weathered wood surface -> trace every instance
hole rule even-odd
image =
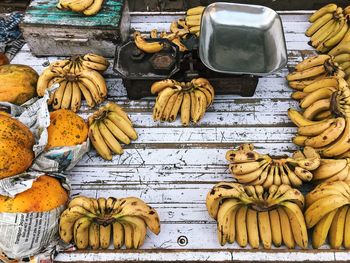
[[[259,151],[276,155],[291,154],[297,147],[290,142],[296,129],[287,117],[287,109],[298,104],[290,99],[291,91],[286,84],[285,75],[289,72],[287,68],[260,80],[254,97],[246,98],[230,95],[216,97],[215,101],[199,124],[183,128],[178,120],[173,123],[154,123],[151,114],[154,98],[146,98],[139,101],[129,101],[126,96],[126,91],[121,82],[110,69],[106,73],[109,90],[109,98],[126,108],[135,124],[140,139],[125,148],[125,153],[121,156],[114,156],[112,162],[103,161],[94,151],[89,152],[77,166],[69,173],[72,184],[72,195],[82,194],[93,197],[109,197],[139,196],[158,210],[162,221],[162,230],[158,237],[149,232],[142,251],[109,250],[105,251],[60,253],[55,260],[68,262],[95,261],[198,261],[202,260],[213,261],[319,261],[342,261],[350,259],[350,253],[326,250],[288,251],[284,248],[268,251],[239,250],[238,244],[222,246],[218,245],[215,222],[208,216],[205,206],[205,197],[208,191],[217,181],[232,181],[224,155],[226,151],[244,142],[253,142]],[[308,25],[307,20],[308,12],[281,12],[287,42],[289,58],[288,67],[292,67],[304,57],[314,53],[306,43],[308,39],[303,34]],[[152,14],[133,13],[131,27],[146,32],[153,28],[168,29],[170,22],[179,17],[182,13]],[[56,60],[56,58],[33,58],[26,45],[15,58],[12,63],[23,63],[33,66],[39,73],[44,69],[43,64]],[[92,111],[83,106],[81,114],[85,118]]]

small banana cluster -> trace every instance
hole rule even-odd
[[[337,181],[335,182],[327,182],[319,185],[312,191],[307,194],[305,198],[306,210],[304,215],[307,228],[312,230],[312,244],[314,248],[318,248],[323,245],[327,238],[332,249],[338,249],[343,246],[346,249],[350,249],[350,211],[349,207],[350,201],[350,182]]]
[[[97,14],[101,9],[103,5],[104,0],[59,0],[59,3],[57,4],[57,8],[63,10],[68,10],[81,13],[87,16],[92,16]]]
[[[59,87],[51,95],[48,104],[52,105],[53,109],[69,109],[76,112],[80,109],[82,100],[84,97],[89,107],[93,107],[97,104],[102,103],[107,95],[107,88],[105,80],[101,74],[96,70],[103,71],[108,67],[108,62],[102,57],[93,54],[89,54],[84,56],[73,59],[60,60],[53,63],[47,68],[43,72],[40,76],[37,83],[37,94],[40,96],[44,96],[46,90],[55,84],[59,84]]]
[[[200,31],[200,26],[201,22],[202,14],[205,8],[204,6],[196,6],[198,7],[191,8],[187,10],[185,20],[186,24],[188,27],[191,34],[195,34],[198,38],[199,37]]]
[[[102,56],[96,54],[90,53],[89,54],[78,56],[73,56],[69,58],[63,60],[59,60],[54,62],[50,64],[50,66],[55,67],[59,67],[63,69],[63,70],[73,74],[76,74],[84,70],[95,70],[101,73],[102,73],[108,69],[109,65],[109,61],[105,58]]]
[[[226,154],[226,159],[230,162],[229,169],[234,178],[240,183],[255,186],[260,185],[266,189],[273,185],[290,185],[294,187],[300,187],[305,182],[311,181],[313,176],[310,171],[314,170],[320,166],[320,157],[314,149],[310,147],[305,147],[303,152],[299,151],[293,154],[292,158],[273,159],[269,156],[254,151],[254,146],[251,144],[243,144],[236,150],[229,150]]]
[[[145,240],[148,227],[153,233],[158,235],[160,231],[160,221],[157,211],[138,198],[134,197],[130,197],[118,199],[112,197],[95,199],[82,196],[78,196],[71,200],[66,210],[61,214],[59,222],[59,234],[61,239],[67,243],[73,242],[78,249],[85,249],[89,248],[94,249],[107,249],[110,245],[111,238],[115,249],[119,249],[125,245],[126,249],[138,248],[142,246]]]
[[[350,181],[350,159],[348,158],[342,158],[340,159],[321,159],[321,161],[320,165],[317,169],[313,171],[313,178],[312,180],[317,184],[323,183],[325,182],[346,181]]]
[[[153,119],[156,121],[166,121],[171,122],[175,120],[180,111],[181,117],[181,121],[184,126],[188,126],[191,119],[195,124],[202,119],[208,107],[212,104],[215,94],[214,89],[209,82],[209,81],[203,78],[196,78],[187,83],[181,82],[181,83],[171,79],[168,79],[156,82],[151,86],[151,94],[158,94],[153,111]]]
[[[279,247],[284,243],[288,248],[295,248],[297,244],[300,248],[307,248],[308,242],[308,236],[305,221],[303,216],[304,198],[300,191],[283,184],[279,186],[272,185],[266,190],[261,186],[243,186],[237,183],[222,182],[215,185],[207,195],[206,204],[209,215],[217,221],[217,226],[218,238],[221,245],[237,242],[242,247],[246,247],[249,243],[252,248],[259,248],[261,242],[264,249],[270,249],[272,245]]]
[[[350,6],[344,9],[340,7],[333,3],[331,3],[321,8],[314,13],[309,19],[309,22],[313,24],[306,30],[305,35],[310,37],[310,45],[314,47],[318,51],[322,53],[326,53],[334,47],[341,42],[345,42],[350,40],[350,32],[348,24],[349,17],[350,11]]]
[[[147,41],[144,36],[143,37],[139,31],[137,31],[133,33],[134,38],[134,42],[138,49],[139,49],[146,53],[156,53],[162,50],[164,46],[164,44],[158,41]]]
[[[173,21],[170,26],[170,33],[165,32],[165,31],[158,33],[157,29],[151,30],[150,35],[151,38],[164,38],[169,40],[175,44],[179,47],[179,51],[183,52],[188,50],[186,46],[182,42],[183,39],[187,39],[191,35],[195,35],[199,38],[200,30],[200,25],[202,13],[205,7],[203,6],[196,6],[198,7],[191,8],[187,10],[185,18],[181,18],[176,21]]]
[[[112,160],[112,152],[119,155],[124,153],[120,143],[130,144],[131,140],[136,140],[138,136],[133,126],[131,121],[128,116],[122,108],[116,104],[109,101],[106,105],[101,107],[88,118],[89,126],[89,137],[94,147],[98,153],[103,159],[108,160]]]

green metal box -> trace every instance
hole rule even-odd
[[[20,27],[32,53],[37,56],[71,56],[91,52],[102,55],[106,57],[113,57],[116,44],[126,40],[129,34],[130,22],[130,17],[128,9],[128,4],[126,0],[105,0],[102,8],[98,14],[94,16],[85,16],[82,14],[69,11],[59,10],[56,6],[59,0],[33,0],[27,9],[23,20]]]

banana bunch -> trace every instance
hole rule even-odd
[[[297,245],[302,248],[306,248],[308,244],[308,235],[302,210],[304,206],[304,198],[300,191],[283,184],[279,186],[271,185],[266,191],[261,185],[253,186],[243,186],[237,183],[222,182],[215,185],[208,194],[206,200],[206,204],[209,215],[217,221],[217,226],[218,238],[221,245],[237,242],[241,247],[245,247],[249,244],[252,248],[257,249],[261,242],[264,249],[270,249],[273,245],[279,248],[283,243],[289,248],[293,248]]]
[[[78,196],[71,200],[66,210],[61,214],[59,222],[59,234],[61,239],[67,243],[73,242],[79,250],[88,248],[95,249],[108,249],[112,238],[115,250],[125,246],[127,249],[138,248],[142,246],[145,240],[148,227],[153,233],[158,235],[160,231],[160,220],[157,211],[140,199],[135,197],[130,197],[118,199],[112,197],[95,199],[82,196]]]
[[[181,117],[181,121],[184,126],[188,126],[191,119],[195,124],[202,119],[208,107],[212,104],[215,94],[214,89],[209,82],[209,81],[203,78],[191,79],[191,82],[181,83],[171,79],[168,79],[156,82],[151,86],[151,94],[158,94],[153,111],[153,119],[156,121],[166,121],[171,122],[175,120],[180,111]]]
[[[57,8],[63,10],[68,10],[81,13],[87,16],[92,16],[97,14],[101,9],[103,5],[104,0],[59,0],[59,3],[57,4]]]
[[[119,155],[124,153],[120,143],[130,144],[131,140],[136,140],[138,136],[133,126],[131,121],[128,116],[122,108],[116,104],[109,101],[106,105],[101,107],[88,118],[89,126],[89,137],[94,147],[98,153],[103,159],[108,160],[112,160],[112,152]]]
[[[55,67],[59,67],[63,69],[64,71],[69,72],[73,74],[79,73],[80,71],[87,70],[95,70],[101,73],[102,73],[108,69],[109,65],[109,61],[105,58],[102,56],[96,55],[98,54],[89,53],[89,54],[78,56],[73,56],[69,58],[63,60],[59,60],[54,62],[50,64],[50,66]]]
[[[335,4],[332,3],[325,6],[315,12],[309,19],[309,22],[313,24],[306,30],[305,35],[310,37],[310,45],[314,47],[318,51],[322,53],[326,53],[334,47],[350,34],[349,31],[348,20],[348,16],[341,7],[339,7]]]
[[[164,44],[158,41],[153,41],[155,42],[149,41],[148,41],[142,36],[140,32],[136,31],[135,31],[133,35],[134,37],[134,42],[138,49],[139,49],[146,53],[156,53],[162,50],[164,46]]]
[[[107,88],[105,80],[99,72],[94,70],[83,70],[76,73],[72,73],[63,69],[62,67],[48,66],[40,76],[37,83],[37,93],[39,96],[43,96],[46,90],[55,84],[59,84],[59,87],[51,95],[48,104],[52,105],[53,109],[69,109],[75,112],[80,109],[82,99],[85,98],[86,102],[89,107],[93,107],[97,104],[102,103],[107,95]]]
[[[339,159],[321,159],[321,161],[320,165],[317,169],[313,171],[313,178],[312,180],[318,184],[326,182],[343,181],[350,181],[350,159],[348,158],[343,158]]]
[[[313,176],[310,171],[314,170],[320,166],[320,157],[314,149],[310,147],[305,147],[303,151],[304,152],[298,151],[290,158],[273,159],[267,155],[260,154],[254,150],[254,146],[251,144],[243,144],[236,150],[229,150],[226,154],[226,159],[230,162],[229,169],[233,176],[239,183],[256,186],[261,185],[264,189],[268,188],[272,185],[290,185],[294,187],[300,187],[305,182],[311,181]]]
[[[185,20],[186,24],[189,29],[189,31],[191,34],[195,34],[198,38],[200,34],[200,29],[201,19],[203,11],[206,8],[203,6],[199,6],[192,8],[188,9],[186,13]]]
[[[350,211],[349,207],[350,201],[350,182],[337,181],[335,182],[329,182],[320,184],[312,191],[307,194],[305,198],[306,208],[304,215],[307,228],[312,230],[312,244],[314,248],[318,248],[323,245],[327,238],[332,249],[338,249],[343,246],[346,249],[350,249]]]

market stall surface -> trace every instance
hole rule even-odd
[[[117,197],[138,196],[155,208],[161,217],[161,233],[157,236],[149,232],[142,250],[121,250],[87,251],[61,253],[57,256],[56,261],[147,261],[154,260],[162,262],[169,261],[194,261],[198,260],[217,261],[305,261],[341,261],[350,259],[350,253],[343,251],[337,252],[328,249],[300,251],[281,248],[268,251],[260,250],[240,249],[237,244],[228,245],[221,247],[217,240],[216,223],[208,215],[205,204],[206,194],[215,183],[222,181],[232,181],[225,155],[226,151],[243,143],[254,143],[259,152],[266,153],[276,156],[291,154],[297,147],[290,142],[297,130],[287,117],[287,109],[299,106],[290,97],[292,91],[287,85],[285,78],[289,70],[285,68],[274,74],[260,79],[254,96],[247,98],[232,95],[216,96],[214,102],[200,123],[183,128],[179,119],[172,123],[153,122],[152,109],[156,98],[150,97],[135,101],[128,100],[125,88],[110,68],[105,74],[109,90],[108,100],[114,101],[125,108],[133,121],[140,138],[130,145],[125,146],[125,153],[120,156],[115,155],[111,162],[105,161],[97,155],[92,149],[70,173],[72,186],[71,196],[84,195],[91,197]],[[289,57],[288,67],[293,67],[297,62],[314,53],[311,47],[307,45],[308,40],[304,33],[309,24],[306,20],[311,12],[280,12],[283,22]],[[160,31],[169,29],[170,22],[182,17],[184,13],[131,13],[131,27],[142,32],[148,32],[155,27]],[[11,63],[28,64],[41,73],[47,63],[58,59],[54,57],[35,58],[26,45]],[[92,111],[82,106],[81,116],[87,117]]]

